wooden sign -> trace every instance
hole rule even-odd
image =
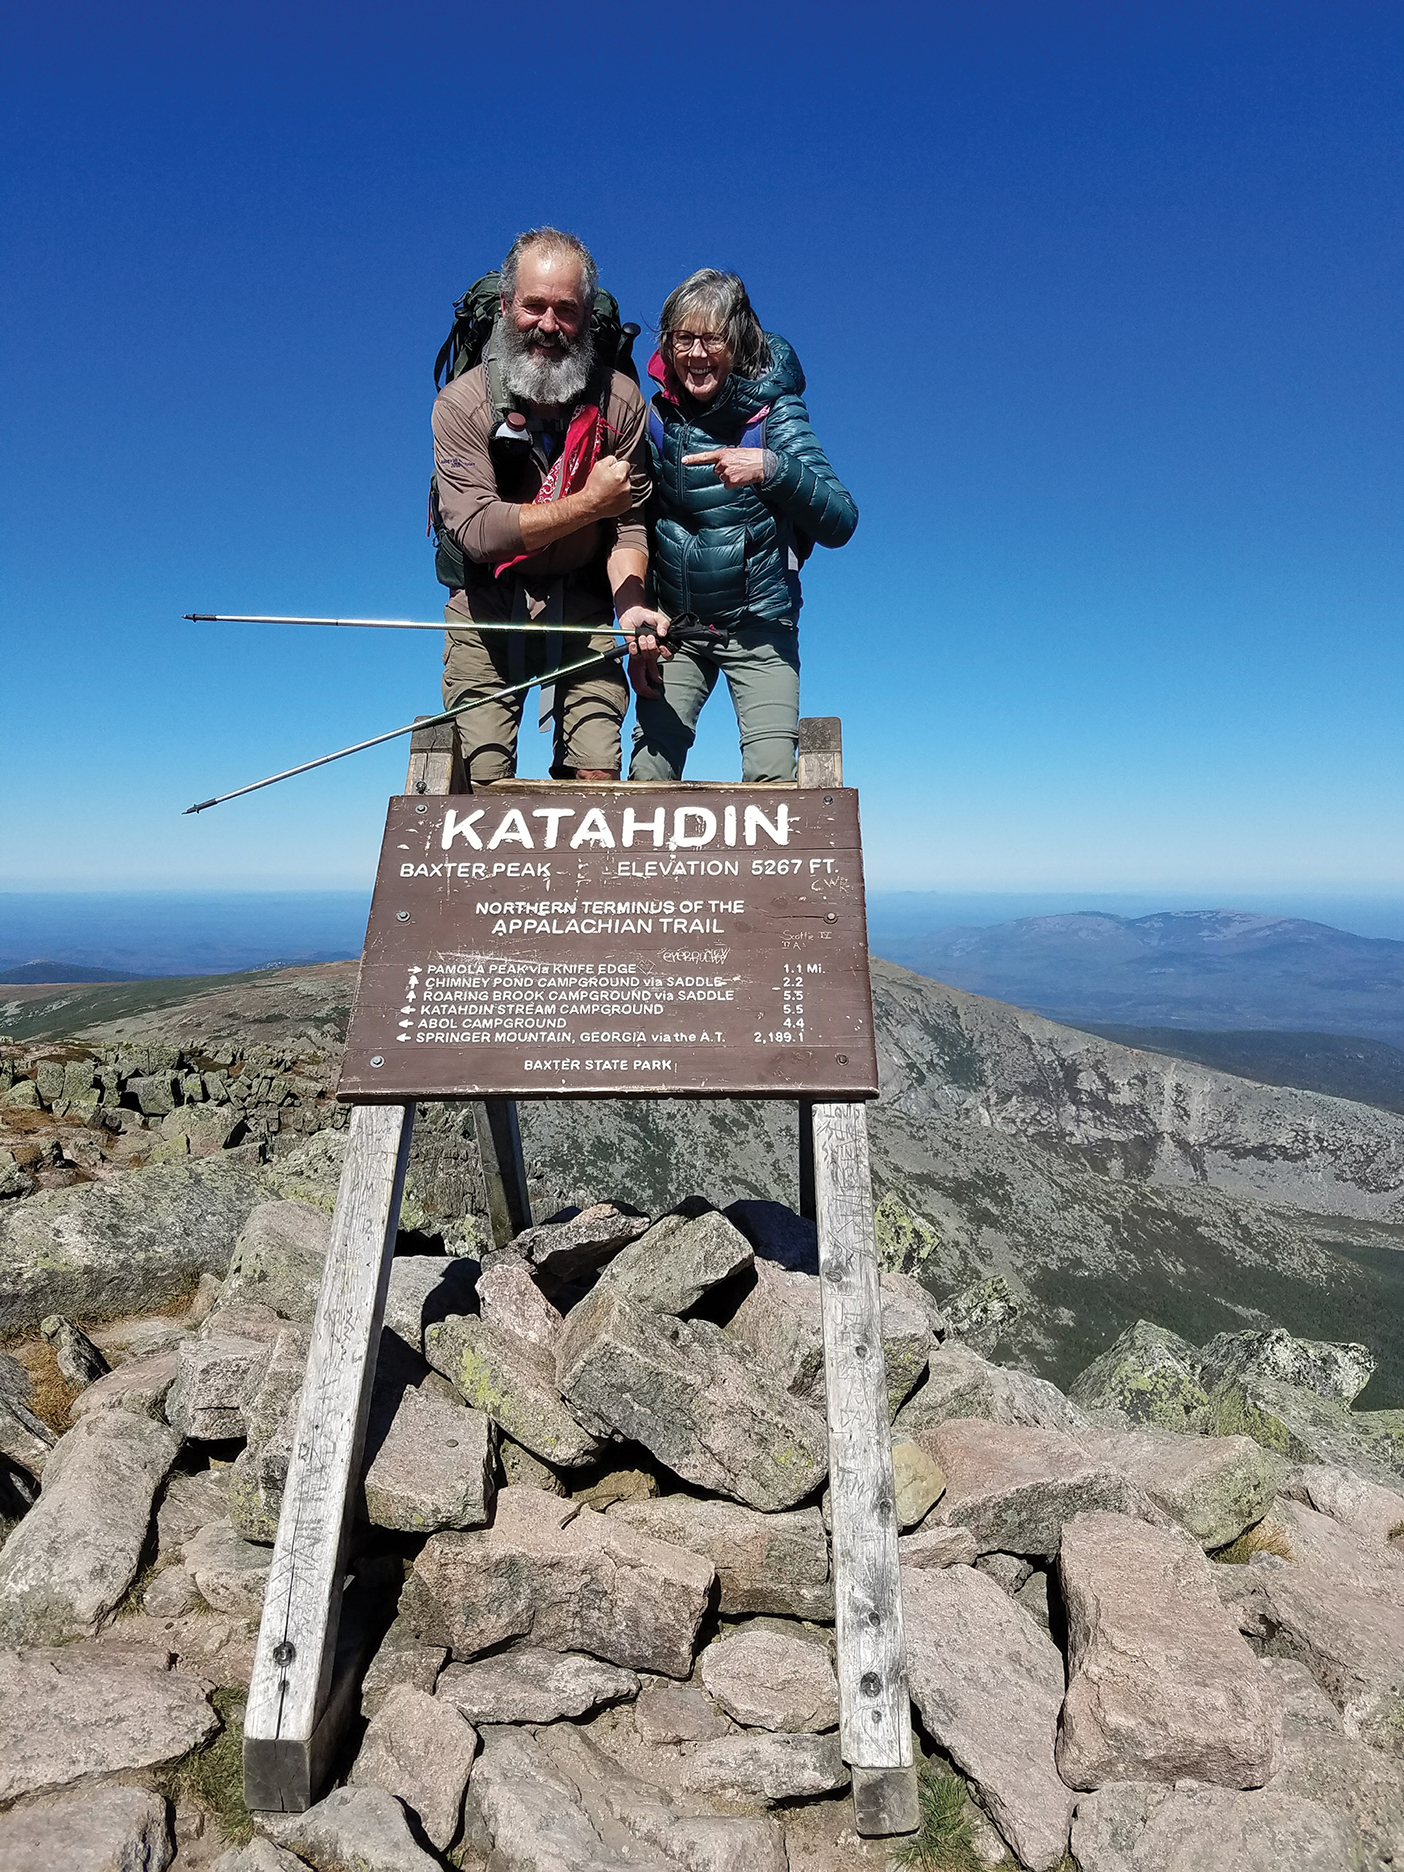
[[[857,795],[848,788],[506,786],[471,795],[391,799],[339,1089],[341,1099],[355,1102],[450,1097],[659,1096],[872,1098],[877,1092]]]

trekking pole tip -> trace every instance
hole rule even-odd
[[[218,803],[217,797],[194,804],[185,810],[183,816],[197,814]]]

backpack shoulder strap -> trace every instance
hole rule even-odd
[[[651,441],[661,457],[664,449],[665,435],[665,426],[658,402],[662,392],[658,392],[649,400],[647,416],[648,430]]]
[[[744,425],[740,438],[734,446],[749,448],[765,448],[767,426],[771,405],[766,404]]]

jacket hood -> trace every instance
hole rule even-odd
[[[731,412],[747,420],[781,394],[802,395],[805,388],[805,375],[796,354],[787,341],[778,334],[767,332],[766,337],[771,353],[771,364],[764,377],[750,380],[733,373],[717,398],[706,407],[687,403],[707,416]],[[681,407],[685,394],[680,392],[670,366],[656,350],[648,364],[647,375],[660,385],[664,396]]]

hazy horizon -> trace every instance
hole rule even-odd
[[[0,891],[0,964],[8,968],[34,961],[66,961],[77,967],[109,968],[156,976],[233,972],[281,963],[359,956],[370,897],[368,887],[355,890],[248,890],[204,891],[136,890]],[[912,935],[963,926],[987,927],[1027,917],[1096,912],[1131,918],[1170,911],[1228,910],[1303,918],[1365,937],[1404,941],[1404,896],[1241,892],[1228,899],[1168,890],[1159,893],[894,891],[877,888],[868,890],[869,938],[874,954]]]

